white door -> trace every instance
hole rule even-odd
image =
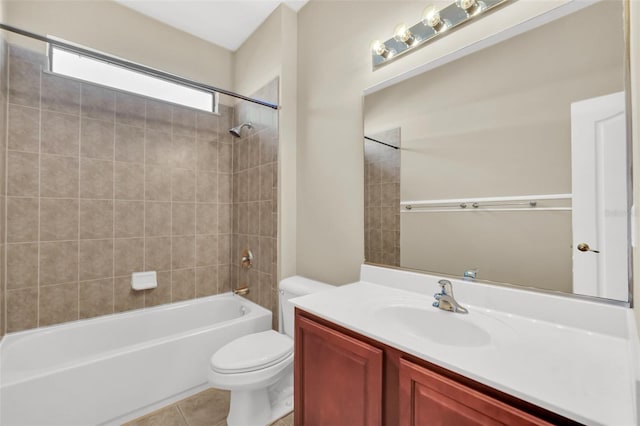
[[[628,288],[627,159],[625,105],[624,91],[609,95],[576,102],[571,105],[572,139],[572,181],[573,203],[572,217],[573,245],[573,293],[628,301]],[[579,247],[585,250],[587,244],[590,251],[580,251]]]

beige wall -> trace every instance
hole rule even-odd
[[[368,47],[372,40],[387,37],[398,22],[412,23],[418,20],[424,6],[422,2],[336,2],[312,1],[299,12],[298,87],[298,210],[297,243],[298,252],[297,273],[332,283],[345,283],[357,280],[364,253],[363,217],[362,93],[364,89],[462,48],[480,39],[503,30],[564,3],[560,1],[539,2],[531,1],[515,2],[409,55],[375,71],[371,71],[371,59]]]
[[[281,108],[278,115],[279,125],[279,153],[280,163],[278,179],[280,184],[278,198],[279,213],[278,226],[278,242],[280,246],[278,260],[278,280],[295,274],[296,266],[296,136],[297,116],[297,15],[288,7],[281,5],[268,18],[235,53],[235,65],[234,69],[235,91],[244,94],[253,92],[275,77],[279,77],[279,96]]]
[[[232,52],[158,22],[110,0],[75,1],[69,0],[54,1],[38,0],[9,0],[6,6],[6,23],[37,33],[54,36],[132,61],[226,89],[233,87]],[[26,42],[33,49],[43,49],[44,43],[35,44]],[[25,37],[14,36],[10,41],[25,43]]]
[[[634,189],[634,201],[636,208],[636,216],[631,219],[636,224],[636,232],[635,237],[637,242],[638,235],[637,230],[640,225],[640,219],[637,208],[639,204],[640,196],[640,112],[640,2],[634,1],[630,1],[630,42],[631,88],[632,108],[633,160],[634,177],[633,181]],[[637,323],[637,330],[640,334],[640,250],[636,247],[633,252],[634,256],[634,286],[633,301],[635,315]]]
[[[543,26],[365,97],[365,134],[369,135],[380,128],[402,127],[402,201],[537,194],[571,193],[571,128],[570,105],[574,102],[624,90],[622,2],[601,2]],[[466,269],[479,269],[479,279],[572,292],[571,212],[522,212],[411,213],[401,214],[401,266],[461,276]],[[599,25],[609,29],[601,33],[592,30]]]

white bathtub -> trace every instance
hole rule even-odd
[[[5,335],[0,344],[0,422],[3,426],[26,425],[81,425],[116,424],[206,388],[208,360],[218,348],[239,336],[271,329],[271,312],[247,300],[228,293],[195,300]]]

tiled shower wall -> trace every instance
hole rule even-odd
[[[8,137],[6,270],[6,331],[10,332],[213,294],[230,290],[231,257],[233,184],[232,141],[228,131],[232,123],[233,109],[220,105],[220,115],[201,112],[80,82],[43,72],[44,56],[12,46],[9,55]],[[158,270],[158,288],[141,292],[130,291],[130,273],[144,270]],[[267,271],[271,271],[275,249],[275,230],[270,228],[268,238],[271,243]],[[263,208],[275,209],[272,193]],[[247,161],[241,164],[258,168],[258,163]],[[248,189],[240,192],[248,198]]]
[[[365,175],[365,258],[367,262],[392,266],[400,266],[400,150],[389,147],[366,139],[364,143]],[[401,141],[400,127],[373,135],[366,135],[372,138],[400,148]]]
[[[253,129],[243,129],[241,138],[236,138],[234,142],[234,183],[233,188],[234,212],[233,219],[232,282],[237,286],[249,285],[250,292],[246,297],[273,311],[273,325],[276,330],[278,322],[277,295],[277,215],[278,131],[278,116],[276,110],[244,102],[235,108],[235,123],[252,122]],[[275,79],[251,96],[278,104],[278,79]],[[243,249],[250,249],[254,256],[253,266],[248,271],[239,266]]]
[[[7,82],[8,68],[7,45],[4,39],[0,35],[0,338],[4,335],[5,327],[5,284],[4,280],[5,272],[4,266],[5,240],[5,223],[4,219],[5,203],[5,171],[6,149],[7,110]]]

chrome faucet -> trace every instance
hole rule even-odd
[[[452,283],[449,280],[443,279],[437,282],[441,286],[441,291],[433,296],[436,300],[432,303],[434,307],[456,313],[468,313],[468,310],[460,305],[455,299],[453,295]]]
[[[475,281],[477,277],[478,270],[476,269],[472,269],[464,271],[463,278],[465,280],[471,281]]]

